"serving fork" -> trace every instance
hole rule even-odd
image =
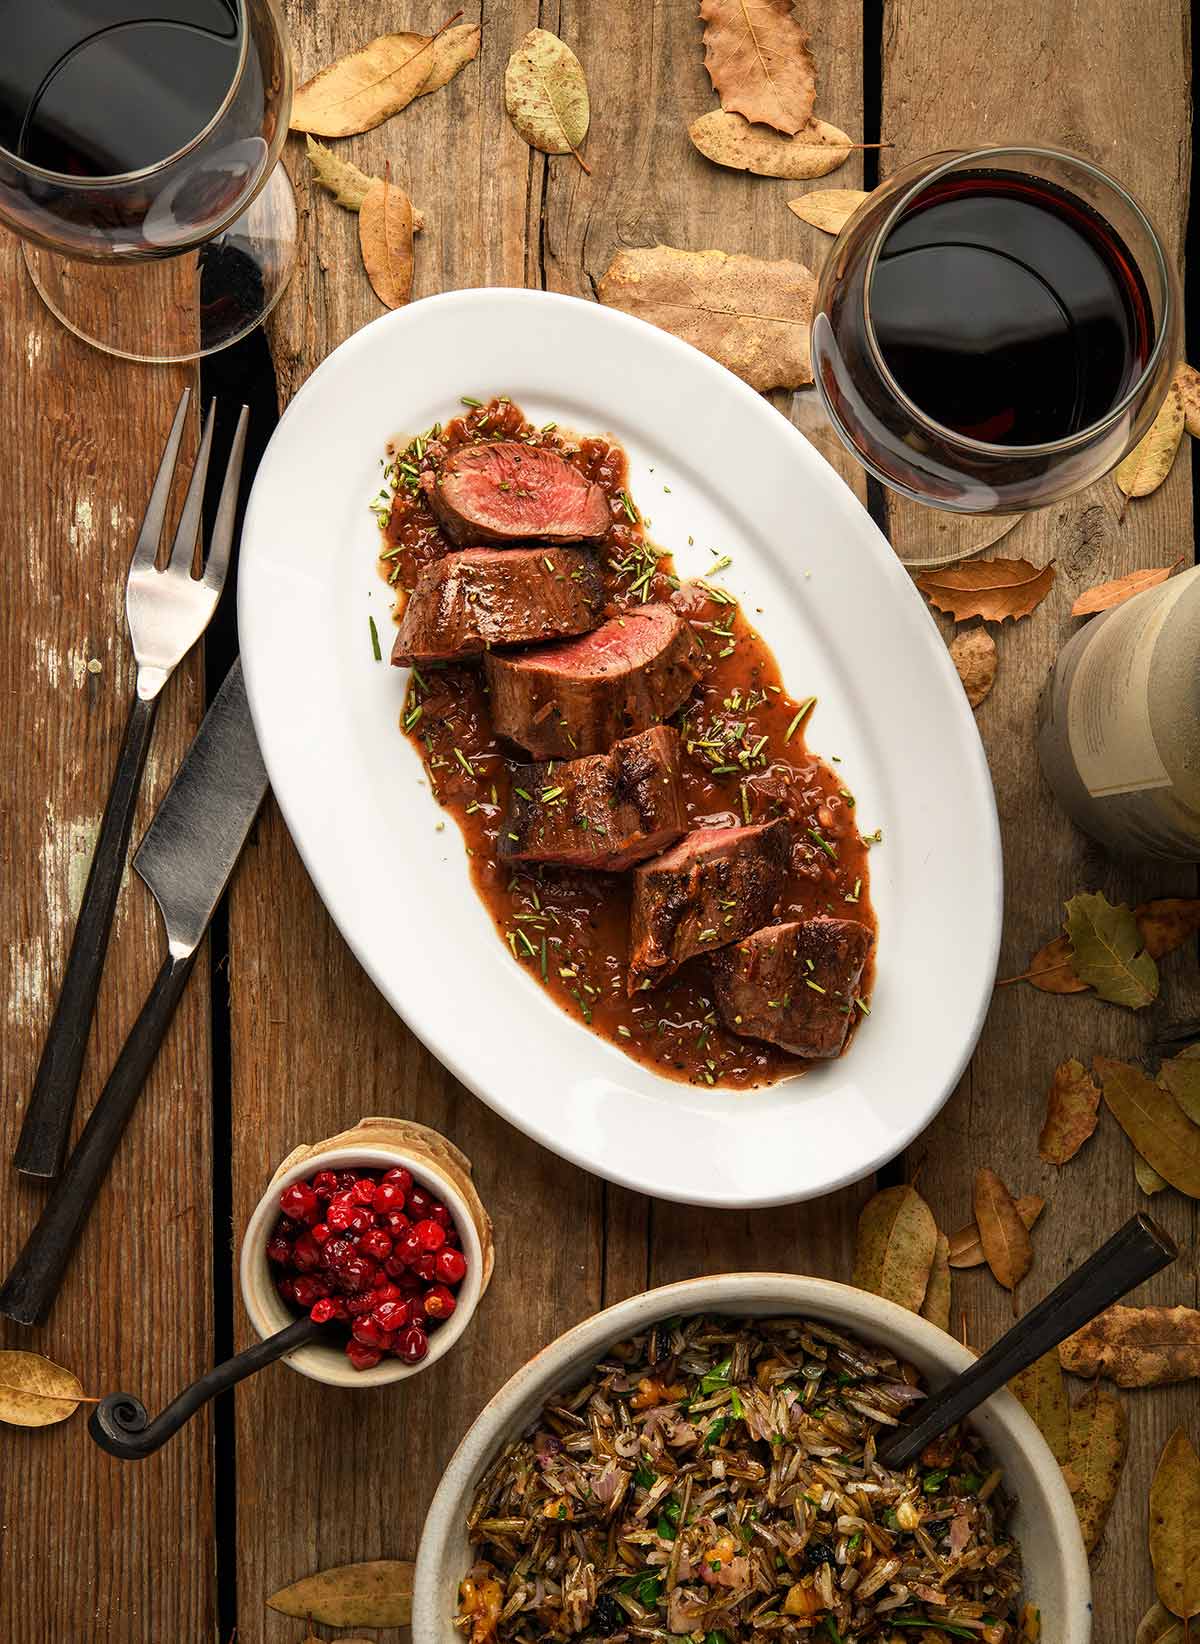
[[[62,1168],[89,1031],[129,843],[136,802],[163,686],[211,621],[225,582],[231,553],[238,487],[244,452],[248,409],[243,405],[228,461],[209,551],[198,576],[194,569],[215,419],[215,401],[210,407],[167,563],[160,571],[157,562],[191,391],[183,389],[133,553],[126,586],[126,617],[137,665],[137,680],[115,773],[96,844],[56,1007],[48,1032],[14,1156],[15,1169],[28,1176],[52,1181]]]

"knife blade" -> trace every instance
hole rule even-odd
[[[132,864],[154,896],[163,915],[171,953],[181,958],[198,947],[244,844],[269,783],[250,716],[240,658],[231,667],[140,844]]]

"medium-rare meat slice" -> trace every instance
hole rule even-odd
[[[680,738],[675,728],[661,725],[616,743],[609,752],[575,760],[517,767],[515,771],[509,810],[499,836],[499,858],[509,861],[535,861],[618,872],[665,849],[687,830],[679,768]]]
[[[423,568],[403,614],[390,660],[396,665],[457,659],[482,653],[494,645],[521,645],[587,633],[598,624],[605,597],[600,572],[590,552],[542,547],[505,550],[476,548],[450,553]]]
[[[738,1035],[766,1040],[800,1056],[817,1059],[834,1058],[843,1050],[854,1011],[854,1000],[873,939],[871,929],[855,921],[820,917],[766,927],[714,956],[712,967],[718,1009],[725,1026]]]
[[[783,819],[764,824],[694,830],[660,856],[643,864],[634,871],[628,986],[629,994],[664,981],[690,957],[740,939],[775,916],[783,891],[791,844],[790,825]]]
[[[458,544],[509,544],[536,540],[554,543],[599,541],[609,529],[611,514],[605,492],[557,453],[510,440],[463,446],[450,453],[435,472],[424,472],[420,481],[432,509],[445,532]]]
[[[499,733],[529,751],[536,759],[570,758],[608,750],[614,742],[666,719],[683,704],[701,673],[702,646],[688,624],[667,605],[649,604],[610,619],[584,637],[538,648],[515,656],[486,655],[485,666],[494,726]]]

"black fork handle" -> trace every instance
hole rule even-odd
[[[31,1234],[0,1289],[0,1314],[26,1326],[43,1323],[58,1293],[70,1255],[83,1228],[171,1020],[197,955],[195,951],[185,956],[168,955],[80,1137]]]
[[[135,696],[130,709],[116,771],[95,848],[58,1000],[46,1039],[14,1156],[15,1169],[30,1177],[53,1182],[61,1170],[69,1136],[80,1077],[127,852],[139,789],[160,699]]]

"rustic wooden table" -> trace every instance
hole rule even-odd
[[[381,1000],[332,927],[269,800],[234,885],[212,968],[197,970],[51,1322],[35,1336],[5,1327],[0,1346],[34,1346],[76,1369],[90,1390],[135,1389],[153,1410],[249,1330],[234,1291],[233,1256],[243,1222],[277,1161],[300,1141],[326,1137],[364,1114],[408,1113],[452,1136],[471,1157],[497,1227],[497,1277],[466,1346],[433,1372],[398,1390],[339,1395],[278,1367],[254,1379],[150,1461],[121,1465],[91,1446],[81,1417],[39,1434],[0,1428],[0,1630],[10,1644],[227,1640],[236,1626],[241,1644],[299,1644],[304,1627],[265,1610],[266,1596],[295,1577],[343,1561],[412,1554],[438,1474],[467,1423],[508,1373],[567,1325],[647,1285],[716,1270],[766,1267],[848,1278],[856,1216],[873,1183],[790,1209],[737,1216],[648,1201],[583,1174],[516,1134],[456,1084]],[[482,55],[448,88],[346,148],[369,171],[389,160],[428,219],[417,249],[415,296],[472,285],[531,285],[588,296],[617,247],[658,242],[821,261],[829,242],[783,208],[798,186],[716,170],[689,147],[686,125],[713,104],[691,0],[471,0],[467,19],[483,15]],[[8,777],[1,881],[7,931],[1,1153],[10,1155],[58,981],[132,682],[120,600],[134,528],[175,398],[191,371],[126,366],[83,348],[51,320],[30,288],[15,240],[0,238],[1,521],[11,577],[4,613],[2,741]],[[1012,0],[986,7],[931,0],[831,0],[808,9],[821,73],[818,112],[847,130],[890,141],[881,169],[939,148],[1010,138],[1063,145],[1108,166],[1139,193],[1182,258],[1190,177],[1189,15],[1186,0]],[[1161,491],[1118,521],[1111,482],[1019,525],[1011,550],[1059,565],[1054,593],[1030,620],[1000,633],[1001,679],[979,715],[996,786],[1007,856],[1003,971],[1013,973],[1055,928],[1062,899],[1086,885],[1120,900],[1194,891],[1194,874],[1116,866],[1070,828],[1038,777],[1033,744],[1034,702],[1080,586],[1192,552],[1192,474],[1185,456]],[[1045,1292],[1139,1204],[1128,1145],[1111,1122],[1060,1178],[1036,1159],[1036,1136],[1051,1069],[1066,1054],[1135,1054],[1165,1019],[1198,1013],[1194,954],[1168,968],[1162,1001],[1144,1015],[1015,987],[998,991],[976,1056],[944,1115],[885,1179],[916,1171],[943,1227],[968,1221],[972,1170],[983,1162],[1049,1200],[1026,1300]],[[380,311],[358,263],[354,218],[312,187],[294,150],[303,239],[299,269],[269,331],[282,404],[335,345]],[[1133,1436],[1119,1501],[1095,1565],[1098,1644],[1129,1640],[1153,1593],[1145,1540],[1147,1481],[1167,1433],[1196,1410],[1195,1387],[1128,1395]],[[591,174],[526,149],[505,118],[500,85],[509,51],[536,24],[558,31],[582,57],[592,89]],[[88,1061],[84,1113],[158,964],[159,935],[150,898],[131,874],[124,891]],[[293,0],[289,8],[301,76],[386,29],[436,27],[445,5]],[[166,693],[138,826],[148,819],[205,707],[204,657],[195,655]],[[1154,1207],[1188,1251],[1150,1296],[1197,1304],[1197,1205],[1168,1193]],[[957,1276],[955,1300],[977,1345],[1007,1324],[1007,1299],[982,1270]],[[11,1259],[41,1197],[9,1175],[0,1202],[0,1258]],[[932,529],[928,516],[887,503],[888,527],[911,543]],[[829,180],[845,187],[876,175],[869,153]],[[811,396],[780,397],[780,412],[813,427]]]

